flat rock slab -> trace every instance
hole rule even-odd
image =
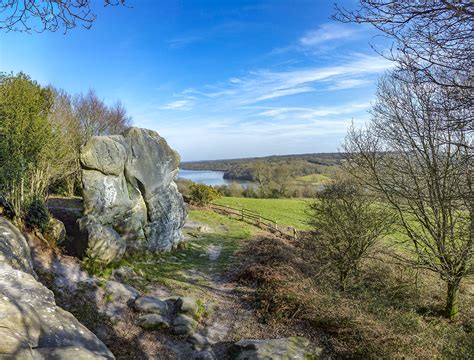
[[[131,286],[115,281],[110,281],[106,282],[105,289],[105,294],[109,297],[111,301],[115,301],[123,303],[128,303],[132,302],[139,297],[139,293],[136,289]]]
[[[138,320],[138,323],[142,328],[150,330],[163,329],[168,328],[170,325],[168,321],[162,316],[158,314],[151,313],[149,314],[145,314],[140,316]]]
[[[133,302],[133,307],[136,311],[146,313],[155,313],[159,314],[166,315],[170,312],[170,305],[166,302],[154,297],[143,296],[136,299],[134,303]]]
[[[230,350],[231,359],[240,360],[305,360],[314,355],[311,352],[309,348],[309,341],[302,337],[288,337],[290,338],[285,338],[265,340],[242,340],[234,344]]]

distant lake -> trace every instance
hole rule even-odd
[[[249,181],[238,180],[224,179],[224,171],[199,170],[188,170],[180,169],[179,171],[178,178],[181,178],[193,181],[193,182],[200,183],[212,186],[229,185],[233,183],[237,183],[246,186],[247,186],[253,183]]]

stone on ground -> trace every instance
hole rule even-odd
[[[168,321],[162,316],[158,314],[152,313],[148,313],[150,314],[145,314],[140,316],[138,320],[138,323],[142,328],[150,330],[163,329],[168,328],[170,325]]]
[[[194,349],[197,350],[203,350],[211,346],[210,345],[209,339],[202,335],[198,333],[196,333],[192,335],[189,340],[192,344]]]
[[[288,337],[290,338],[285,338],[265,340],[242,340],[235,343],[230,350],[231,359],[240,360],[305,360],[312,356],[309,346],[310,342],[306,339],[302,337]]]
[[[106,282],[105,289],[105,294],[109,297],[110,301],[116,301],[124,303],[128,303],[133,301],[139,297],[139,293],[136,289],[131,286],[115,281],[110,281]]]
[[[189,335],[187,336],[194,334],[195,330],[196,329],[198,325],[197,321],[187,315],[181,314],[174,319],[173,324],[173,329],[176,334],[181,335]]]
[[[199,306],[196,299],[191,297],[180,297],[177,301],[177,307],[179,312],[186,313],[192,316],[192,317],[196,317],[198,313],[199,309]]]
[[[140,312],[149,313],[154,313],[159,314],[166,315],[170,312],[170,307],[168,303],[157,298],[153,297],[144,296],[136,299],[134,303],[133,302],[133,307],[136,311]]]
[[[49,222],[48,229],[45,235],[50,242],[56,245],[62,245],[65,243],[66,239],[66,229],[64,223],[57,219],[53,217],[51,217]]]

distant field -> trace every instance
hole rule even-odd
[[[307,216],[305,212],[309,200],[303,199],[259,199],[249,198],[223,197],[214,202],[220,205],[225,205],[238,208],[245,208],[259,213],[264,217],[277,221],[280,225],[292,226],[298,229],[308,229],[308,225],[306,223]]]

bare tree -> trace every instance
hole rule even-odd
[[[81,132],[81,141],[83,145],[92,136],[119,134],[129,127],[131,123],[131,119],[127,114],[126,110],[120,101],[116,102],[112,107],[108,107],[103,100],[99,98],[95,91],[91,89],[85,94],[76,95],[73,100],[73,110]]]
[[[55,183],[65,182],[67,195],[73,196],[75,187],[79,180],[79,175],[80,165],[79,161],[80,153],[80,147],[82,143],[82,134],[79,120],[74,110],[72,96],[63,90],[59,89],[51,88],[54,98],[53,104],[49,116],[50,121],[57,135],[56,146],[62,146],[65,153],[61,160],[59,166],[56,166],[57,170],[57,175],[53,178]]]
[[[445,124],[467,120],[473,121],[472,105],[454,109],[451,103],[457,101],[455,92],[452,88],[431,83],[419,82],[416,74],[406,71],[386,76],[379,84],[377,102],[373,110],[373,120],[366,130],[351,129],[346,139],[345,148],[349,170],[361,179],[373,190],[382,195],[398,214],[400,224],[411,244],[412,257],[402,253],[399,257],[413,266],[430,270],[438,274],[447,284],[446,315],[451,318],[458,314],[458,289],[463,278],[473,274],[473,246],[474,196],[472,190],[473,152],[473,132],[466,126],[454,127]]]
[[[368,258],[377,242],[384,236],[393,231],[393,216],[390,211],[377,203],[377,199],[366,192],[364,188],[354,179],[346,175],[338,177],[317,194],[314,201],[309,205],[309,223],[312,229],[311,245],[314,249],[313,253],[324,269],[334,270],[338,276],[340,290],[345,291],[349,277],[356,275],[362,262]]]
[[[359,0],[359,7],[352,11],[336,5],[335,19],[344,22],[368,23],[372,25],[394,41],[391,51],[383,55],[395,61],[403,68],[411,70],[422,80],[430,81],[439,85],[452,86],[461,89],[472,89],[471,71],[474,54],[474,44],[472,40],[474,36],[474,2],[467,0],[434,0],[430,1],[422,0]],[[432,72],[433,66],[439,70]],[[446,71],[439,71],[440,67]]]
[[[80,147],[93,136],[102,135],[120,134],[131,125],[131,119],[122,103],[118,101],[111,107],[107,106],[92,89],[86,94],[71,96],[62,90],[51,88],[53,95],[53,103],[49,117],[56,139],[57,149],[61,151],[62,156],[55,159],[55,165],[52,169],[56,171],[54,175],[54,183],[66,185],[67,194],[72,196],[80,181]]]
[[[5,0],[0,2],[0,29],[8,31],[39,32],[50,31],[54,32],[62,29],[66,32],[80,24],[85,28],[89,29],[96,18],[92,8],[92,0]],[[103,0],[104,6],[124,5],[126,0]]]
[[[109,107],[107,116],[108,120],[108,127],[107,132],[111,134],[119,134],[125,130],[126,128],[130,127],[132,122],[131,117],[127,113],[126,109],[120,100],[117,100],[113,106]]]

